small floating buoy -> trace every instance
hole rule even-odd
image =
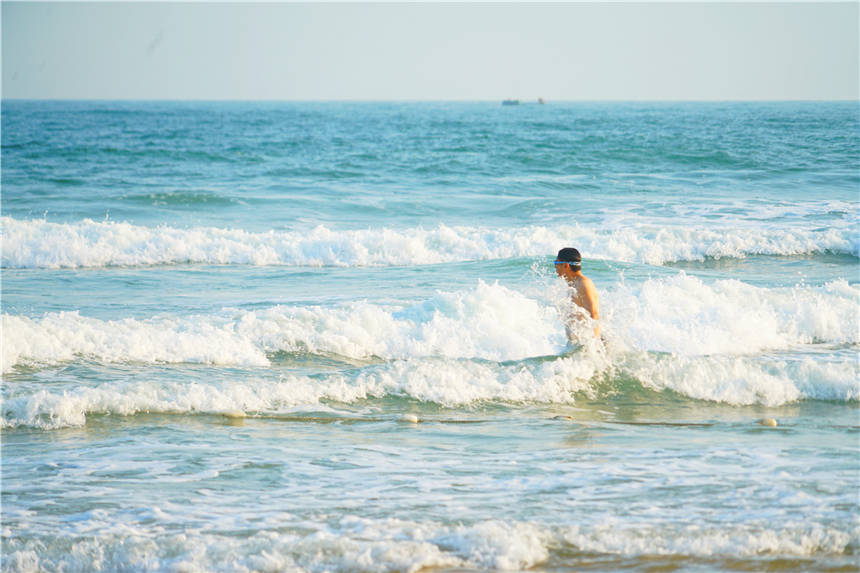
[[[758,424],[764,426],[771,427],[775,427],[778,425],[776,420],[772,418],[764,418],[759,420],[758,419]]]
[[[410,423],[417,423],[420,421],[419,420],[417,416],[413,414],[403,414],[400,419],[400,421]]]

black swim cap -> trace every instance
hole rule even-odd
[[[573,265],[577,265],[581,264],[582,257],[580,253],[577,249],[573,248],[562,248],[558,253],[556,259],[558,261],[568,262]]]

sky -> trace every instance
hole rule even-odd
[[[547,4],[443,3],[142,3],[14,2],[2,1],[2,98],[38,99],[353,100],[497,100],[505,98],[571,100],[860,100],[860,3],[553,3]]]

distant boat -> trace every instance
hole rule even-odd
[[[546,103],[544,99],[545,98],[539,97],[537,101],[538,103],[542,105]]]
[[[520,100],[518,99],[506,99],[502,101],[502,105],[505,106],[511,106],[520,105]]]

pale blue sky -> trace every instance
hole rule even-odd
[[[733,4],[726,3],[424,4],[39,3],[2,1],[2,97],[7,98],[357,100],[495,100],[510,97],[556,100],[712,100],[859,99],[860,12],[858,2]]]

